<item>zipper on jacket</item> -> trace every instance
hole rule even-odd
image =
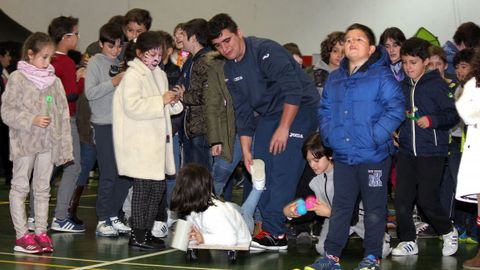
[[[412,148],[414,156],[417,156],[416,145],[416,134],[415,130],[416,120],[411,119],[412,131]],[[415,110],[414,92],[415,94],[416,85],[418,82],[419,81],[415,82],[412,79],[410,80],[413,84],[413,86],[410,93],[411,105],[411,113],[415,113],[414,108]]]
[[[438,146],[437,138],[436,129],[433,129],[434,136],[435,146]]]

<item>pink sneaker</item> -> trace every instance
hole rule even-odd
[[[35,240],[41,248],[43,252],[47,252],[49,253],[53,252],[53,248],[52,241],[46,232],[44,232],[39,235],[35,235]]]
[[[36,242],[34,238],[34,234],[26,233],[24,236],[16,240],[16,245],[15,243],[14,251],[33,254],[42,252],[42,247]]]

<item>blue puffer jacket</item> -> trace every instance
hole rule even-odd
[[[350,75],[348,69],[348,58],[342,61],[340,68],[331,73],[326,83],[319,108],[320,130],[325,144],[333,149],[334,161],[352,165],[364,163],[378,163],[394,152],[392,134],[404,119],[405,115],[405,99],[401,91],[401,87],[392,74],[388,66],[388,57],[386,52],[378,46],[376,51],[365,64],[360,67],[356,72]]]
[[[407,111],[416,111],[416,117],[428,116],[431,120],[431,126],[426,129],[420,128],[413,119],[407,118],[401,126],[399,135],[400,151],[405,154],[416,156],[447,156],[448,152],[449,129],[458,123],[459,117],[455,107],[453,97],[449,95],[450,89],[447,83],[443,79],[438,71],[434,70],[426,73],[415,84],[407,77],[402,83],[402,89],[407,101]]]

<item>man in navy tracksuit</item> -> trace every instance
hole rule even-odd
[[[305,165],[301,150],[305,138],[317,129],[316,110],[319,100],[319,95],[313,83],[295,61],[290,53],[277,43],[270,40],[252,37],[245,37],[234,21],[226,14],[218,14],[209,21],[209,29],[212,42],[216,49],[228,60],[225,64],[224,69],[227,86],[232,96],[235,109],[237,131],[240,137],[245,163],[248,169],[252,163],[251,145],[254,137],[254,158],[264,160],[266,173],[266,188],[259,203],[259,207],[263,222],[263,231],[252,240],[252,248],[278,250],[287,248],[282,207],[293,199],[298,181]]]

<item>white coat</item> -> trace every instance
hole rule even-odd
[[[480,176],[479,163],[478,161],[480,157],[480,88],[476,86],[476,82],[475,78],[473,78],[465,84],[464,90],[458,101],[456,103],[457,111],[465,123],[468,127],[465,143],[463,147],[464,151],[463,152],[458,175],[456,194],[456,199],[467,202],[477,203],[477,196],[480,192]]]
[[[166,174],[171,175],[175,174],[171,120],[169,115],[178,114],[184,109],[180,101],[172,105],[163,103],[163,95],[168,89],[168,81],[165,73],[157,67],[152,71],[137,58],[128,63],[128,68],[114,95],[112,108],[113,124],[113,135],[115,155],[119,174],[139,179],[164,180]]]

